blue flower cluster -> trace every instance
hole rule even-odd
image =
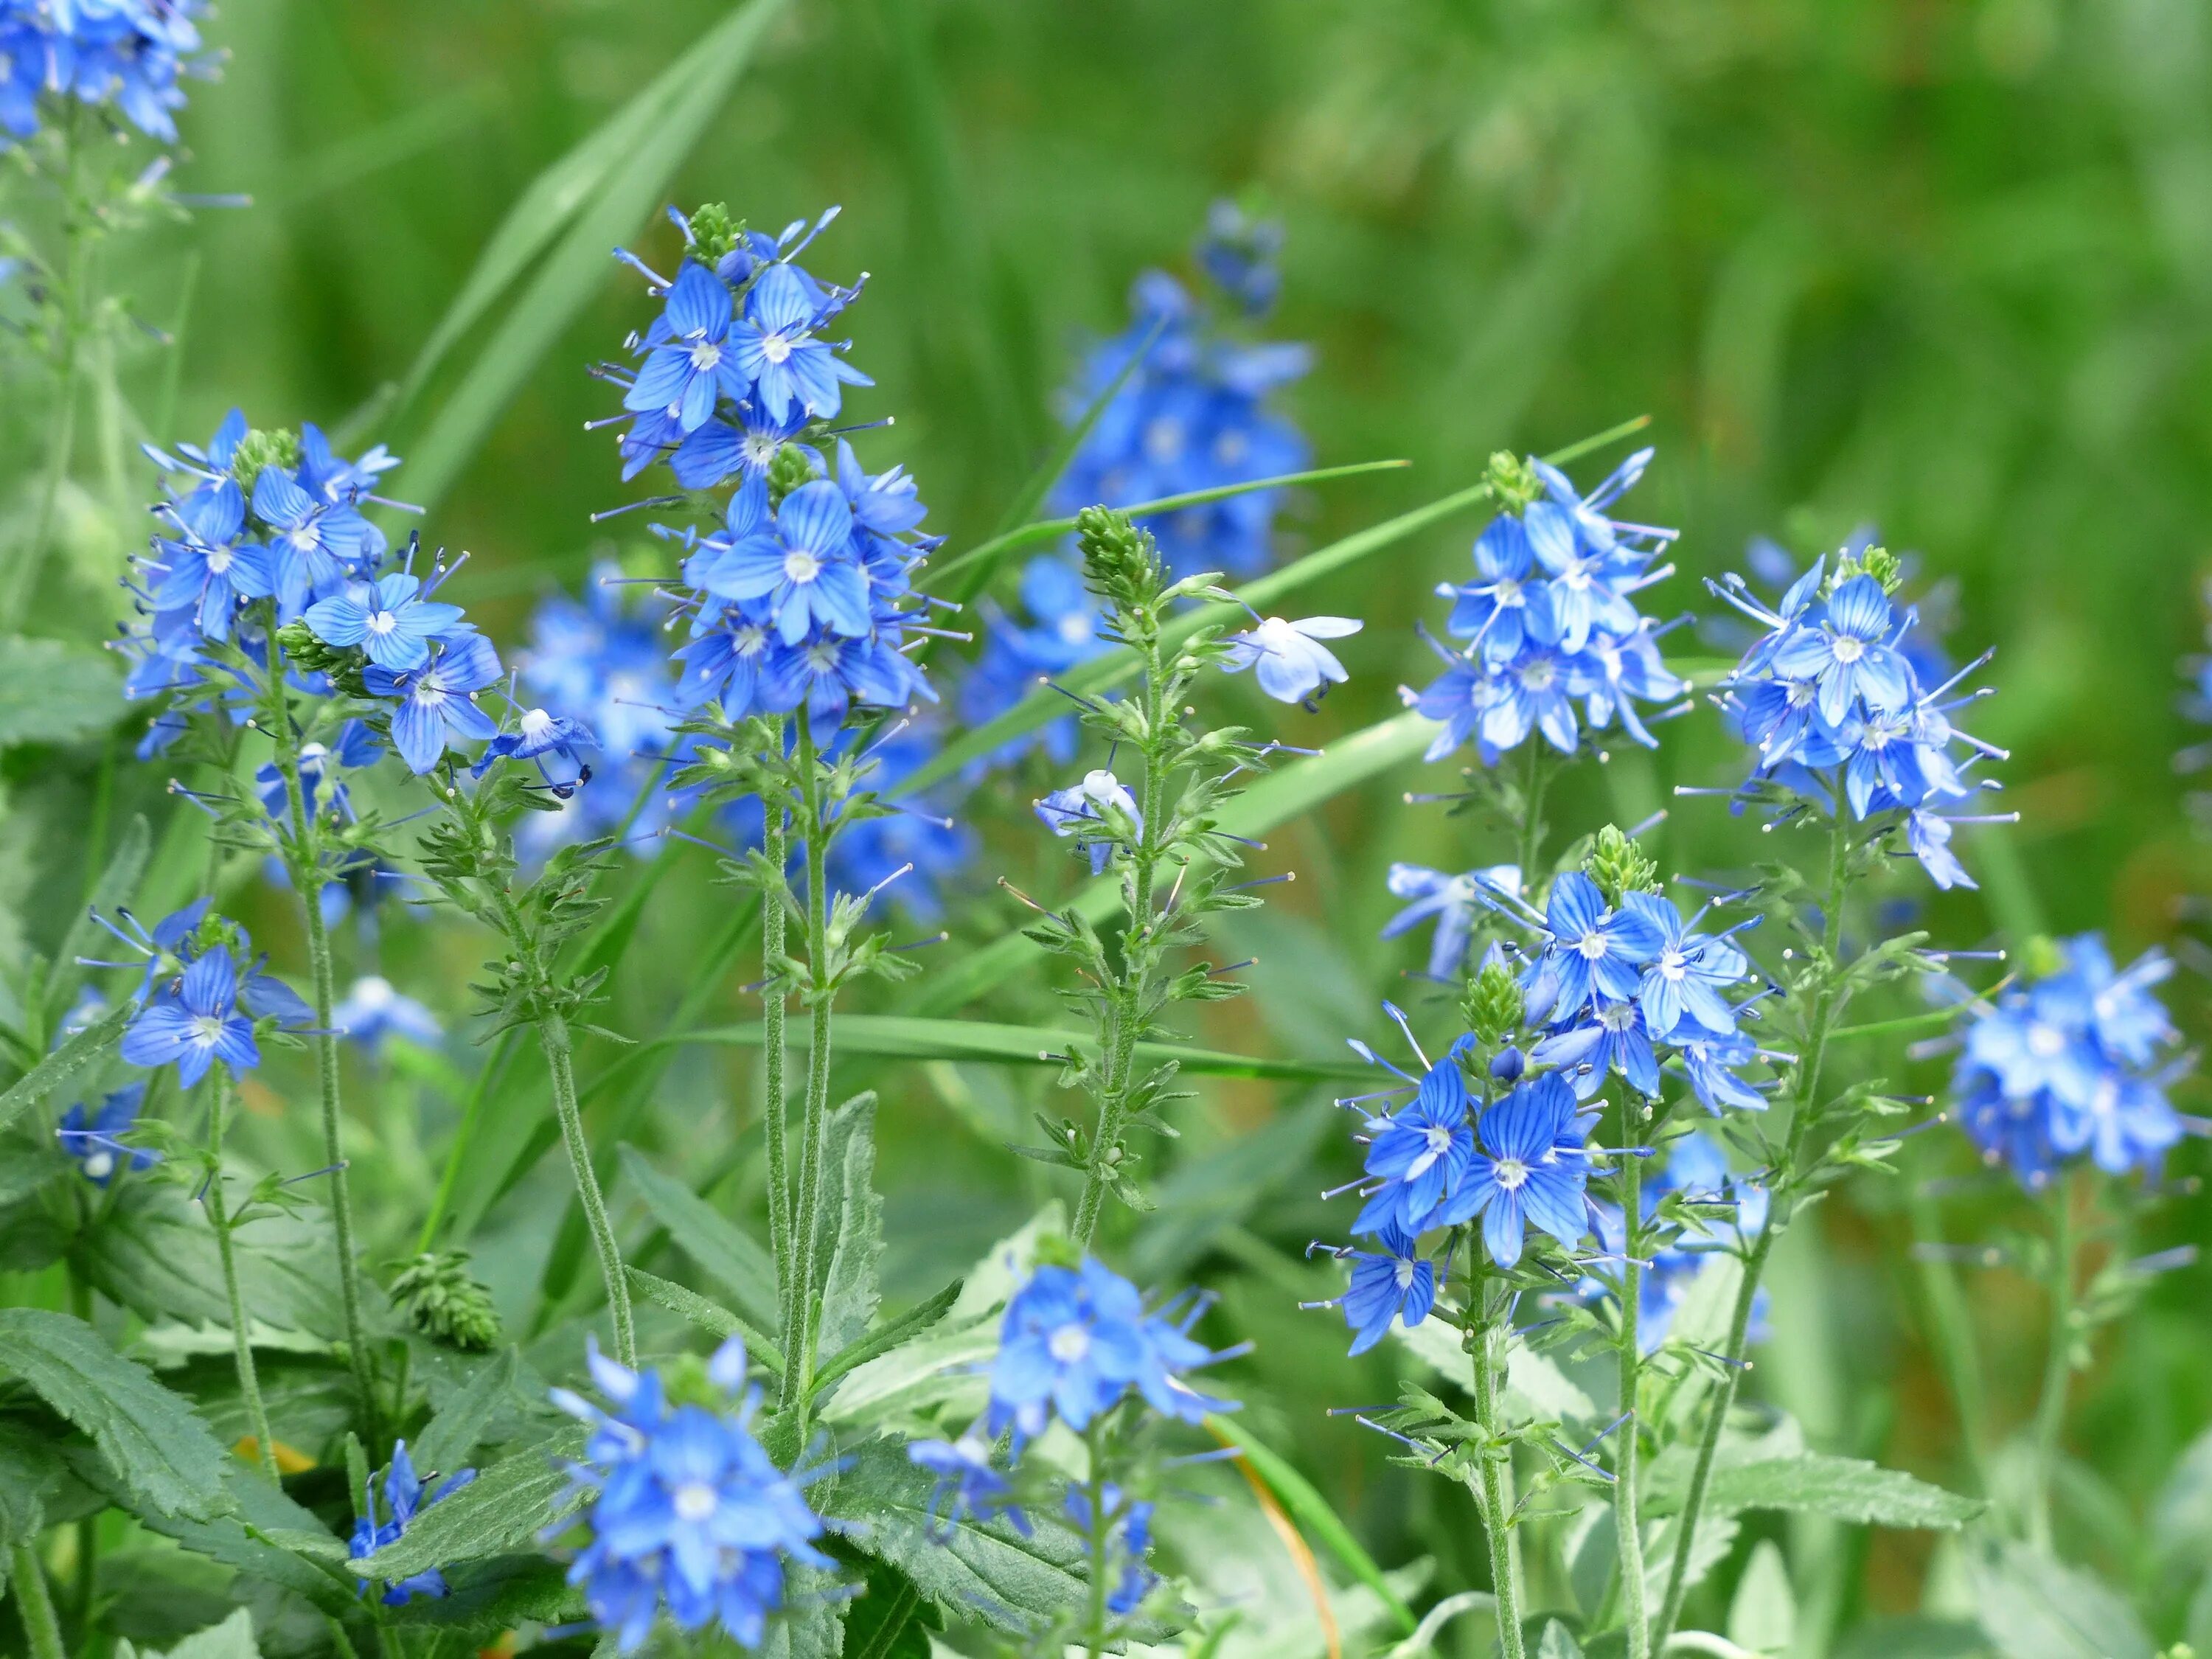
[[[705,490],[737,479],[720,526],[709,532],[653,526],[684,549],[679,605],[690,619],[674,702],[687,712],[717,703],[728,719],[802,708],[823,727],[841,724],[854,703],[884,708],[935,696],[905,650],[920,641],[912,571],[939,540],[915,533],[927,511],[902,467],[870,475],[842,437],[831,458],[813,443],[841,409],[842,385],[871,383],[818,333],[859,292],[822,284],[794,261],[835,214],[772,238],[729,226],[718,208],[672,216],[686,237],[687,253],[672,283],[629,258],[665,298],[664,312],[632,345],[637,366],[601,370],[628,386],[624,402],[633,421],[621,441],[627,477],[665,458],[684,489]]]
[[[1467,644],[1455,650],[1432,641],[1447,672],[1422,691],[1402,694],[1425,716],[1444,725],[1426,753],[1434,761],[1474,740],[1486,766],[1538,733],[1561,755],[1576,752],[1583,725],[1597,732],[1617,722],[1630,738],[1649,748],[1656,744],[1637,705],[1678,699],[1687,687],[1664,665],[1656,641],[1663,630],[1638,611],[1632,595],[1673,572],[1653,563],[1677,532],[1608,519],[1604,510],[1638,481],[1654,453],[1648,448],[1632,456],[1587,496],[1580,495],[1565,474],[1541,460],[1492,469],[1501,495],[1510,502],[1474,543],[1475,580],[1437,590],[1455,601],[1446,627]]]
[[[17,140],[31,137],[41,128],[40,96],[72,97],[88,106],[112,106],[146,135],[168,144],[178,137],[173,112],[186,101],[179,79],[205,69],[196,19],[207,10],[205,0],[0,0],[0,128]]]
[[[264,958],[251,957],[251,944],[243,929],[223,919],[208,920],[209,901],[204,899],[165,921],[142,943],[117,929],[118,935],[148,951],[147,977],[139,993],[140,1012],[125,1030],[118,1052],[128,1064],[150,1068],[174,1063],[179,1085],[186,1089],[198,1083],[218,1059],[235,1075],[261,1064],[254,1028],[257,1018],[270,1018],[286,1030],[312,1027],[314,1013],[295,992],[264,969]]]
[[[1640,1277],[1638,1334],[1640,1351],[1650,1354],[1664,1342],[1697,1275],[1717,1252],[1741,1248],[1764,1230],[1769,1209],[1769,1192],[1751,1178],[1733,1173],[1720,1146],[1707,1135],[1694,1132],[1679,1138],[1668,1148],[1667,1161],[1656,1175],[1647,1175],[1640,1185],[1639,1209],[1647,1228],[1664,1196],[1675,1193],[1701,1206],[1727,1206],[1728,1217],[1692,1217],[1662,1246],[1652,1250]],[[1626,1251],[1620,1207],[1594,1200],[1596,1233],[1607,1252],[1617,1257]],[[1749,1340],[1764,1340],[1767,1291],[1762,1287],[1755,1297]],[[1582,1288],[1590,1298],[1610,1297],[1613,1291],[1589,1279]]]
[[[2188,1064],[2172,1052],[2179,1036],[2152,989],[2172,973],[2172,963],[2160,951],[2148,951],[2124,970],[2116,970],[2104,939],[2093,933],[2058,943],[2056,969],[1985,1006],[1967,1028],[1953,1080],[1961,1126],[1990,1164],[2007,1164],[2026,1186],[2039,1189],[2064,1162],[2086,1152],[2100,1169],[2115,1176],[2136,1170],[2155,1177],[2167,1152],[2192,1125],[2170,1103],[2166,1087]]]
[[[570,1566],[569,1583],[582,1587],[593,1619],[617,1637],[621,1652],[633,1652],[645,1642],[660,1607],[686,1632],[714,1625],[744,1647],[758,1647],[765,1638],[768,1615],[784,1604],[786,1560],[826,1570],[834,1564],[815,1544],[825,1528],[805,1501],[803,1480],[778,1470],[751,1431],[760,1395],[746,1385],[744,1347],[732,1339],[707,1365],[707,1382],[721,1395],[719,1408],[691,1401],[672,1405],[658,1370],[632,1371],[589,1348],[589,1369],[611,1413],[565,1389],[554,1391],[554,1402],[592,1426],[581,1463],[570,1466],[575,1486],[592,1494],[581,1517],[591,1539]]]
[[[1164,272],[1151,271],[1133,286],[1128,328],[1092,349],[1063,402],[1071,422],[1091,408],[1140,354],[1141,361],[1103,410],[1052,493],[1054,511],[1068,514],[1091,504],[1122,507],[1295,473],[1307,466],[1310,448],[1294,424],[1269,407],[1273,393],[1307,373],[1312,353],[1301,344],[1248,342],[1234,337],[1214,311]],[[1169,568],[1179,576],[1208,569],[1249,574],[1267,564],[1280,489],[1255,490],[1146,519]],[[1275,297],[1279,229],[1246,221],[1231,205],[1217,206],[1199,252],[1200,266],[1248,319],[1263,315]]]
[[[1710,584],[1713,592],[1765,629],[1722,687],[1722,701],[1758,752],[1751,784],[1772,780],[1835,816],[1865,820],[1891,812],[1903,813],[1911,852],[1941,888],[1975,885],[1949,847],[1954,823],[1988,820],[1936,811],[1940,803],[1966,799],[1979,787],[1963,775],[1977,759],[2004,753],[1956,729],[1948,712],[1978,694],[1951,700],[1949,694],[1984,658],[1926,690],[1907,639],[1917,617],[1910,608],[1899,615],[1884,580],[1871,568],[1881,550],[1819,560],[1790,586],[1778,606],[1766,605],[1740,575]],[[1963,761],[1953,759],[1954,746],[1970,751]]]
[[[398,1540],[418,1512],[434,1505],[476,1479],[477,1470],[465,1468],[445,1479],[424,1498],[422,1481],[417,1475],[404,1439],[395,1443],[392,1462],[386,1474],[382,1513],[390,1518],[380,1521],[374,1481],[366,1486],[349,1548],[349,1559],[361,1561]],[[380,1598],[385,1606],[404,1606],[417,1595],[432,1600],[447,1595],[448,1584],[435,1567],[386,1585]],[[364,1587],[374,1582],[363,1577]]]

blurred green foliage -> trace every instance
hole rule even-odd
[[[1541,450],[1648,410],[1661,457],[1631,509],[1684,530],[1678,575],[1650,608],[1687,608],[1759,532],[1809,556],[1865,521],[1917,556],[1917,587],[1954,581],[1953,648],[1999,652],[1973,729],[2002,744],[2019,828],[1961,837],[1985,887],[1926,907],[1937,938],[1966,945],[2105,926],[2124,951],[2174,934],[2207,872],[2168,757],[2190,738],[2173,663],[2197,643],[2212,466],[2212,12],[2187,0],[1131,0],[1019,7],[984,0],[793,0],[677,174],[674,200],[721,199],[769,228],[842,202],[816,268],[874,275],[850,326],[877,387],[853,408],[898,419],[873,455],[908,460],[955,550],[988,536],[1055,430],[1056,396],[1082,337],[1117,326],[1136,271],[1178,262],[1211,198],[1255,191],[1289,228],[1280,334],[1315,343],[1319,366],[1291,399],[1322,465],[1402,455],[1416,465],[1312,494],[1288,532],[1309,546],[1468,483],[1499,445]],[[410,455],[517,296],[495,303],[425,386],[394,392],[523,189],[726,14],[705,0],[557,0],[459,7],[447,0],[228,0],[212,35],[232,57],[186,114],[183,188],[254,197],[148,239],[121,282],[180,348],[124,363],[128,404],[87,444],[70,560],[49,569],[34,631],[94,637],[115,611],[133,503],[151,489],[127,441],[205,434],[234,402],[270,424],[311,417]],[[1224,1323],[1260,1345],[1231,1385],[1387,1566],[1433,1556],[1435,1590],[1482,1582],[1480,1538],[1464,1497],[1387,1467],[1384,1444],[1322,1408],[1388,1397],[1388,1354],[1348,1363],[1334,1316],[1291,1310],[1333,1283],[1297,1253],[1346,1218],[1313,1199],[1350,1170],[1339,1114],[1297,1086],[1210,1084],[1127,1259],[1145,1279],[1199,1278],[1224,1292]],[[1802,1418],[1818,1444],[1972,1486],[1929,1334],[1932,1280],[1907,1255],[1916,1225],[1977,1240],[2021,1220],[2021,1202],[1994,1185],[1914,1201],[1908,1182],[1863,1181],[1777,1261],[1773,1339],[1750,1388]],[[1413,958],[1376,940],[1392,859],[1459,867],[1505,855],[1480,823],[1397,800],[1450,778],[1409,768],[1281,832],[1263,866],[1299,872],[1226,953],[1258,956],[1255,991],[1191,1040],[1293,1058],[1339,1059]],[[471,607],[518,643],[533,598],[611,547],[647,568],[661,552],[587,522],[623,500],[611,434],[582,430],[617,400],[583,371],[647,316],[635,281],[611,262],[445,492],[428,534],[474,554]],[[2069,1433],[2063,1551],[2142,1593],[2167,1640],[2183,1616],[2142,1529],[2149,1497],[2212,1410],[2212,1347],[2200,1267],[2170,1275],[2100,1344]],[[882,1118],[894,1296],[925,1295],[1054,1188],[999,1148],[1063,1106],[1041,1073],[854,1061],[887,1091]],[[10,948],[58,938],[129,811],[168,815],[161,775],[98,743],[8,756],[0,916]],[[609,1176],[623,1139],[750,1206],[750,1053],[687,1048],[653,1091],[607,1090],[594,1109]],[[410,1250],[477,1055],[459,1048],[363,1072],[361,1168],[375,1261]],[[1431,666],[1410,629],[1465,562],[1474,520],[1437,529],[1310,599],[1370,621],[1341,653],[1354,678],[1295,739],[1369,725]],[[650,1036],[689,995],[699,1025],[750,1017],[750,956],[718,986],[692,977],[736,903],[696,849],[675,848],[617,975],[612,1025]],[[1960,1569],[1919,1534],[1848,1539],[1813,1522],[1747,1528],[1792,1548],[1802,1653],[1877,1613],[1960,1607]],[[1555,799],[1564,836],[1656,811],[1676,782],[1729,781],[1737,759],[1705,709],[1644,754],[1578,772]],[[467,1240],[510,1328],[529,1330],[567,1188],[542,1165]],[[1968,1270],[1994,1423],[2021,1426],[2041,1366],[2040,1298],[2011,1272]],[[975,812],[1002,825],[952,951],[1017,925],[991,874],[1056,896],[1073,873],[1021,817],[1037,779],[995,783]],[[1686,801],[1649,844],[1669,871],[1725,870],[1774,848],[1712,801]],[[402,921],[386,931],[384,968],[454,1023],[475,943]],[[273,1163],[306,1167],[305,1071],[290,1057],[248,1091],[249,1134]],[[1942,1130],[1909,1146],[1911,1182],[1967,1170],[1962,1144]],[[2143,1249],[2212,1237],[2194,1196],[2148,1224]],[[622,234],[650,260],[672,258],[672,231],[640,212]],[[1054,1017],[1039,986],[1016,985],[985,1017]],[[556,1302],[592,1291],[574,1248],[541,1287]],[[234,898],[284,960],[283,906]],[[2199,1025],[2200,981],[2182,977],[2176,1014]]]

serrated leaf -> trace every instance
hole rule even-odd
[[[60,640],[0,636],[0,750],[24,744],[68,744],[92,736],[116,724],[124,715],[121,668],[112,653]]]
[[[1987,1539],[1968,1554],[1968,1571],[1981,1624],[2003,1659],[2152,1659],[2154,1645],[2125,1598],[2089,1573],[2067,1565],[2024,1544]]]
[[[222,1484],[228,1460],[190,1403],[161,1385],[144,1367],[117,1352],[88,1324],[65,1314],[35,1309],[0,1309],[0,1370],[19,1378],[95,1443],[103,1460],[137,1504],[161,1516],[205,1521],[226,1511],[233,1504]]]
[[[448,1592],[441,1597],[418,1596],[386,1615],[397,1626],[481,1632],[488,1635],[507,1631],[526,1622],[554,1625],[583,1619],[586,1611],[581,1590],[568,1585],[563,1565],[538,1554],[512,1554],[459,1565],[447,1574]]]
[[[989,1522],[932,1514],[934,1478],[911,1462],[901,1444],[878,1438],[860,1447],[822,1495],[824,1516],[866,1528],[854,1540],[865,1552],[900,1569],[928,1600],[954,1619],[980,1618],[1002,1630],[1018,1631],[1050,1619],[1075,1604],[1085,1593],[1080,1548],[1073,1538],[1055,1527],[1041,1527],[1027,1539],[1003,1521]]]
[[[564,1464],[580,1456],[588,1431],[580,1425],[562,1430],[548,1439],[483,1469],[476,1480],[418,1513],[400,1539],[357,1564],[362,1576],[396,1582],[429,1569],[509,1553],[561,1519],[574,1507],[580,1494]]]
[[[145,1653],[141,1659],[261,1659],[252,1618],[247,1608],[240,1607],[219,1625],[191,1635],[164,1653]]]
[[[0,1096],[0,1128],[5,1128],[25,1108],[56,1091],[78,1073],[105,1057],[120,1041],[136,1011],[126,1002],[115,1006],[106,1017],[82,1030],[44,1059]]]
[[[682,1285],[630,1266],[624,1270],[634,1293],[720,1338],[737,1337],[744,1342],[749,1357],[781,1377],[784,1367],[781,1349],[763,1334],[730,1310]]]
[[[932,1659],[931,1629],[942,1627],[943,1615],[927,1601],[912,1579],[886,1561],[866,1559],[862,1592],[845,1606],[844,1643],[841,1659]]]
[[[226,1473],[225,1489],[234,1506],[234,1512],[204,1522],[146,1515],[140,1519],[150,1530],[172,1540],[187,1550],[300,1595],[326,1613],[342,1617],[357,1605],[356,1585],[314,1565],[311,1560],[264,1540],[270,1534],[314,1535],[320,1525],[314,1516],[264,1479],[257,1468],[234,1460]],[[343,1548],[325,1531],[330,1547]]]
[[[43,1526],[46,1494],[60,1481],[65,1468],[53,1448],[21,1424],[0,1422],[0,1551],[34,1540]]]
[[[519,1352],[511,1346],[477,1368],[466,1387],[433,1417],[413,1443],[411,1460],[428,1484],[433,1471],[441,1476],[453,1474],[465,1465],[488,1427],[514,1396],[520,1365]]]
[[[775,1267],[767,1254],[748,1234],[681,1182],[657,1170],[636,1148],[624,1144],[619,1149],[623,1171],[658,1221],[684,1251],[736,1301],[738,1311],[770,1335],[778,1335]]]
[[[869,1091],[837,1106],[825,1127],[823,1152],[823,1200],[817,1216],[817,1261],[826,1260],[817,1350],[817,1361],[823,1361],[864,1337],[880,1303],[879,1263],[883,1248],[882,1202],[873,1186],[876,1096]]]
[[[1859,1460],[1807,1451],[1790,1457],[1733,1462],[1724,1457],[1714,1468],[1706,1503],[1710,1513],[1730,1513],[1747,1510],[1782,1510],[1815,1513],[1851,1522],[1909,1529],[1953,1530],[1979,1515],[1985,1506],[1981,1501],[1950,1492],[1905,1473]],[[1661,1514],[1680,1508],[1686,1463],[1655,1464],[1648,1513]]]
[[[941,1321],[958,1299],[963,1288],[962,1281],[957,1280],[890,1323],[848,1346],[824,1361],[815,1380],[817,1393],[847,1373],[911,1341]]]

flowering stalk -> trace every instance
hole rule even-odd
[[[1512,1443],[1498,1407],[1504,1364],[1497,1339],[1510,1320],[1510,1297],[1505,1297],[1494,1310],[1486,1283],[1469,1311],[1474,1322],[1466,1337],[1471,1356],[1472,1389],[1477,1425],[1487,1438],[1480,1462],[1481,1516],[1486,1534],[1502,1651],[1505,1659],[1524,1659],[1525,1647],[1521,1622],[1517,1552],[1513,1544]],[[1477,1249],[1470,1238],[1470,1258]]]
[[[15,1595],[32,1659],[69,1659],[40,1555],[30,1541],[15,1543],[10,1553],[9,1587]]]
[[[1640,1529],[1638,1498],[1641,1426],[1639,1396],[1642,1356],[1638,1328],[1641,1298],[1641,1145],[1644,1117],[1624,1090],[1621,1094],[1622,1155],[1618,1161],[1624,1237],[1618,1355],[1619,1402],[1625,1419],[1617,1431],[1613,1491],[1619,1572],[1630,1659],[1646,1659],[1651,1650],[1650,1626],[1645,1609],[1645,1565]]]
[[[771,1255],[779,1275],[779,1335],[792,1329],[796,1284],[790,1273],[792,1227],[787,1139],[787,992],[777,965],[787,951],[787,917],[782,906],[764,897],[760,912],[763,968],[763,1030],[765,1076],[763,1123],[767,1165]],[[763,861],[780,870],[788,859],[789,817],[780,802],[771,807],[763,803]],[[776,721],[775,740],[780,750],[782,743],[781,721]]]
[[[264,1472],[273,1484],[280,1480],[271,1428],[259,1386],[232,1238],[234,1224],[228,1213],[222,1169],[222,1152],[232,1084],[228,1068],[217,1065],[211,1079],[205,1185],[203,1201],[216,1240],[229,1310],[237,1375]]]
[[[300,737],[291,715],[286,678],[290,669],[276,628],[276,605],[267,605],[270,659],[263,689],[262,720],[275,746],[275,763],[283,787],[287,819],[274,832],[278,849],[301,909],[309,957],[320,1121],[329,1176],[342,1310],[347,1334],[348,1359],[371,1444],[375,1443],[380,1414],[359,1286],[350,1189],[343,1140],[337,1033],[331,1022],[336,997],[331,950],[321,904],[322,877],[314,819],[301,779]]]
[[[826,1261],[819,1261],[817,1217],[821,1197],[823,1151],[827,1132],[832,1035],[831,1017],[836,980],[824,974],[830,964],[830,899],[825,855],[832,828],[825,815],[823,769],[816,750],[810,713],[802,706],[797,718],[797,760],[802,810],[800,823],[806,870],[805,929],[807,979],[802,988],[802,1005],[810,1010],[810,1039],[797,1188],[791,1205],[793,1237],[787,1239],[787,1262],[795,1261],[796,1271],[787,1274],[796,1299],[785,1323],[787,1396],[796,1404],[802,1426],[815,1371],[815,1348],[821,1310],[817,1280],[829,1269]]]

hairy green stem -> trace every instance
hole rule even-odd
[[[620,1364],[634,1369],[636,1364],[635,1327],[628,1283],[618,1243],[610,1220],[583,1127],[574,1073],[572,1036],[565,1015],[549,1010],[536,1021],[542,1050],[547,1061],[560,1133],[572,1167],[579,1199],[601,1270],[609,1304],[617,1357]]]
[[[1745,1356],[1753,1309],[1761,1278],[1785,1217],[1784,1204],[1814,1110],[1828,1038],[1840,1009],[1842,911],[1851,850],[1849,820],[1843,813],[1844,782],[1838,775],[1832,786],[1836,814],[1832,822],[1822,942],[1803,1048],[1797,1061],[1784,1159],[1776,1172],[1770,1217],[1744,1262],[1735,1303],[1722,1376],[1716,1387],[1678,1526],[1666,1597],[1652,1639],[1662,1649],[1679,1620],[1687,1592],[1689,1567],[1719,1445],[1742,1373],[1750,1368]]]
[[[29,1542],[18,1543],[11,1549],[9,1582],[14,1591],[32,1659],[68,1659],[55,1610],[38,1553]]]
[[[380,1414],[356,1268],[357,1259],[348,1165],[343,1147],[338,1036],[331,1023],[336,1000],[331,948],[320,903],[321,871],[314,853],[313,824],[301,774],[299,735],[293,723],[285,683],[288,665],[275,642],[275,606],[267,606],[272,652],[264,712],[287,802],[290,836],[278,838],[287,872],[301,906],[310,964],[320,1115],[338,1265],[338,1280],[349,1365],[371,1447],[379,1443]]]
[[[219,1260],[228,1299],[236,1370],[263,1471],[274,1483],[281,1479],[273,1437],[258,1382],[223,1187],[222,1160],[232,1082],[227,1068],[217,1065],[212,1079],[208,1146],[210,1166],[203,1201],[218,1243]]]
[[[2063,1174],[2052,1183],[2050,1283],[2051,1318],[2048,1353],[2034,1423],[2034,1464],[2027,1518],[2028,1542],[2039,1552],[2049,1554],[2052,1546],[2052,1489],[2057,1473],[2070,1378],[2077,1240],[2073,1222],[2070,1187]]]
[[[810,718],[803,707],[798,715],[797,757],[802,781],[806,883],[806,939],[811,996],[810,1038],[799,1163],[792,1226],[799,1268],[794,1280],[798,1298],[792,1322],[785,1332],[785,1375],[799,1411],[802,1433],[814,1376],[820,1308],[817,1279],[828,1265],[818,1260],[817,1237],[823,1156],[828,1121],[831,1031],[831,994],[819,981],[828,969],[828,896],[825,854],[829,832]]]
[[[1480,1495],[1497,1604],[1497,1617],[1504,1659],[1524,1659],[1525,1649],[1520,1619],[1516,1565],[1512,1550],[1507,1486],[1510,1480],[1510,1451],[1495,1456],[1486,1443],[1480,1463]],[[1476,1419],[1487,1440],[1502,1440],[1504,1431],[1498,1406],[1496,1333],[1484,1308],[1470,1310],[1481,1322],[1474,1340],[1471,1371]]]
[[[780,893],[764,889],[762,893],[763,1030],[765,1075],[762,1114],[766,1158],[771,1255],[776,1268],[779,1303],[778,1340],[787,1344],[799,1322],[796,1314],[798,1283],[791,1231],[791,1200],[787,1142],[787,1057],[785,1053],[787,1003],[781,963],[786,951],[786,914]],[[781,878],[787,856],[787,811],[781,800],[763,802],[763,856],[767,867]],[[783,1397],[788,1401],[793,1369],[787,1364],[782,1375]]]
[[[1536,861],[1540,854],[1543,837],[1542,802],[1551,777],[1540,734],[1532,732],[1527,741],[1528,755],[1522,789],[1522,815],[1518,829],[1516,855],[1522,889],[1525,892],[1534,883]]]
[[[1622,1102],[1623,1156],[1620,1176],[1624,1236],[1619,1358],[1619,1401],[1626,1419],[1620,1426],[1615,1458],[1614,1507],[1620,1580],[1630,1659],[1646,1659],[1650,1650],[1650,1632],[1645,1606],[1646,1585],[1638,1502],[1641,1423],[1638,1410],[1641,1360],[1638,1325],[1640,1309],[1640,1157],[1633,1154],[1641,1143],[1641,1126],[1635,1106],[1624,1090]]]
[[[1139,805],[1141,820],[1137,847],[1132,851],[1133,889],[1122,949],[1121,971],[1111,999],[1110,1041],[1102,1072],[1099,1109],[1084,1187],[1071,1232],[1078,1250],[1088,1250],[1120,1153],[1120,1140],[1132,1091],[1138,1034],[1142,1025],[1146,975],[1131,960],[1154,921],[1153,908],[1168,773],[1162,726],[1168,717],[1161,693],[1164,673],[1157,633],[1147,636],[1141,693],[1147,742]]]

